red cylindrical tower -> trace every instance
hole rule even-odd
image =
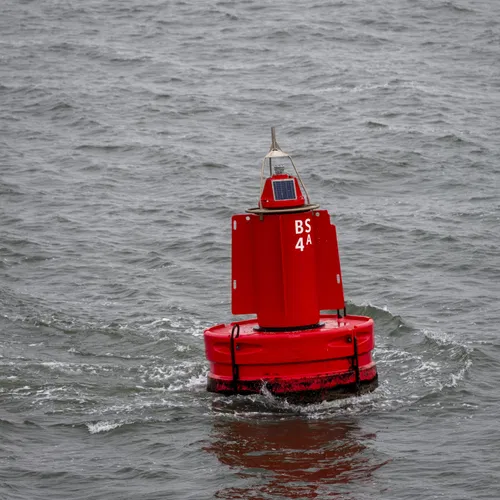
[[[228,394],[238,393],[242,394],[259,393],[265,385],[271,393],[301,402],[307,402],[348,396],[377,388],[377,370],[370,354],[374,346],[373,322],[372,318],[346,315],[336,231],[328,212],[310,203],[308,194],[291,157],[280,149],[272,129],[272,147],[262,163],[261,194],[258,207],[232,217],[232,314],[255,314],[257,318],[209,328],[204,332],[206,354],[210,367],[207,390]],[[276,163],[279,158],[289,160],[296,175],[284,174],[284,166]],[[264,180],[264,168],[268,161],[270,176]],[[321,310],[336,310],[337,314],[321,314]]]

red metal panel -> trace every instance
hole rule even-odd
[[[286,322],[283,326],[302,326],[316,324],[319,320],[319,313],[316,278],[314,225],[313,227],[313,211],[280,216],[281,251],[282,255],[283,283],[283,292],[286,315]]]
[[[257,314],[260,326],[265,327],[289,327],[313,324],[318,321],[320,310],[337,309],[344,309],[344,299],[336,230],[326,209],[320,211],[278,215],[267,215],[261,218],[256,215],[237,215],[232,217],[232,314]]]
[[[286,312],[284,302],[283,273],[282,268],[280,226],[280,215],[267,215],[262,218],[256,216],[253,224],[254,230],[255,273],[257,301],[258,306],[257,311],[259,326],[266,327],[286,326]]]
[[[257,216],[253,223],[254,234],[255,272],[255,290],[257,294],[257,314],[260,327],[267,328],[278,328],[302,326],[318,323],[319,311],[317,299],[316,272],[312,219],[313,213],[310,211],[305,213],[265,215],[262,220]]]
[[[257,312],[257,298],[254,280],[255,275],[254,266],[253,237],[252,220],[257,216],[239,214],[232,217],[232,279],[231,283],[232,297],[232,314],[251,314]]]
[[[320,310],[339,310],[345,307],[342,279],[336,229],[334,225],[330,223],[330,216],[326,210],[319,210],[315,212],[314,221],[316,245],[316,264],[317,288]]]

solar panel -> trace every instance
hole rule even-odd
[[[297,199],[296,195],[294,179],[286,179],[282,180],[272,180],[273,185],[274,197],[275,201],[292,200]]]

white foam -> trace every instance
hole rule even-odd
[[[176,392],[188,389],[194,389],[202,387],[206,385],[206,380],[207,374],[201,374],[199,375],[195,375],[191,377],[186,381],[177,381],[171,384],[166,389],[171,392]]]
[[[456,387],[460,381],[464,379],[467,372],[472,365],[472,361],[468,359],[464,367],[456,374],[451,374],[450,378],[450,382],[446,385],[449,387]]]
[[[100,433],[107,432],[122,426],[125,422],[117,421],[119,422],[107,421],[101,421],[93,423],[85,423],[88,429],[91,434],[95,434]]]
[[[440,345],[445,347],[450,346],[457,347],[462,349],[468,353],[472,352],[473,348],[468,345],[464,342],[462,342],[454,335],[440,330],[436,330],[422,329],[422,332],[425,337],[434,341]]]
[[[139,326],[140,330],[148,330],[152,327],[161,331],[166,331],[166,328],[157,328],[160,327],[164,327],[172,329],[176,329],[181,328],[182,324],[180,320],[172,318],[164,317]]]
[[[196,361],[185,361],[172,366],[161,365],[153,366],[149,366],[141,365],[139,368],[143,375],[143,381],[165,382],[171,380],[169,379],[184,377],[190,375],[199,368],[200,363]]]
[[[82,373],[80,366],[75,364],[55,361],[48,361],[46,362],[41,362],[40,365],[50,369],[67,373],[76,373],[78,374]]]
[[[437,362],[433,361],[422,361],[422,363],[420,366],[413,368],[413,371],[419,373],[417,372],[430,373],[437,373],[441,372],[441,364]]]
[[[67,374],[76,374],[78,375],[84,373],[94,375],[96,375],[101,372],[108,372],[113,371],[114,367],[103,365],[96,365],[84,363],[72,363],[56,361],[47,361],[39,363],[40,365],[50,369],[50,370],[60,372]]]
[[[13,388],[12,393],[16,393],[30,391],[31,389],[31,387],[26,385],[20,388],[14,389]]]
[[[364,301],[361,303],[361,307],[369,307],[374,309],[377,310],[389,313],[390,315],[394,317],[395,316],[389,309],[387,305],[379,306],[376,305],[369,301]]]

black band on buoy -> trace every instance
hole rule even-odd
[[[356,335],[353,335],[353,343],[354,353],[352,359],[352,367],[355,372],[355,381],[356,391],[358,395],[360,392],[360,372],[359,368],[358,347],[357,339]]]
[[[239,324],[234,324],[231,332],[230,341],[231,358],[232,368],[232,376],[233,390],[236,395],[238,387],[239,369],[236,363],[235,354],[235,344],[234,340],[239,337],[240,332],[240,328]]]

